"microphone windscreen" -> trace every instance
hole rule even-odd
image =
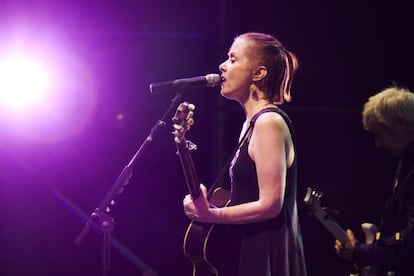
[[[220,84],[221,83],[221,79],[220,75],[216,74],[208,74],[207,76],[206,74],[207,87],[214,87]]]

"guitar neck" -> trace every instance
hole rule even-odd
[[[320,202],[321,196],[322,198],[322,193],[319,192],[312,188],[308,187],[307,189],[307,193],[305,197],[304,202],[309,205],[312,211],[315,216],[325,227],[334,237],[342,243],[345,243],[348,239],[346,232],[334,219],[330,214],[330,213],[325,210],[321,207]]]
[[[324,218],[319,218],[319,219],[321,222],[330,233],[343,244],[348,240],[346,232],[336,221],[331,218],[329,218],[329,215],[325,215]]]
[[[185,140],[180,143],[176,143],[177,148],[185,178],[186,179],[186,183],[188,190],[192,197],[194,199],[198,198],[201,192],[200,188],[200,184],[196,170],[191,156],[191,152],[187,144],[187,140],[186,142]]]

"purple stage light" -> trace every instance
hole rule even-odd
[[[26,56],[23,54],[14,54],[3,57],[0,57],[0,107],[4,112],[13,113],[23,112],[29,110],[39,107],[47,98],[50,86],[50,80],[44,64],[42,63],[34,57]]]
[[[7,132],[20,135],[29,140],[44,142],[52,142],[65,140],[79,133],[89,122],[95,110],[97,99],[94,76],[92,75],[90,66],[87,61],[76,54],[74,49],[68,50],[56,41],[37,40],[35,44],[20,37],[18,43],[14,41],[9,43],[7,47],[0,48],[0,122],[1,132]]]

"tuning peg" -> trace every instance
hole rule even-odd
[[[173,124],[173,129],[176,131],[181,131],[183,128],[184,127],[178,124]]]
[[[195,105],[190,103],[189,105],[188,103],[188,109],[191,111],[195,110]]]
[[[194,123],[194,119],[190,118],[190,120],[189,118],[186,126],[187,131]]]

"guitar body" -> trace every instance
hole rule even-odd
[[[210,224],[192,221],[189,225],[185,234],[183,246],[185,256],[193,263],[193,276],[215,276],[230,275],[228,271],[237,271],[237,262],[238,256],[237,252],[233,252],[230,248],[236,248],[237,243],[230,244],[233,237],[229,237],[229,230],[227,225]],[[219,208],[229,205],[230,200],[230,194],[227,190],[219,188],[214,191],[209,203]],[[227,244],[230,246],[223,246]]]

